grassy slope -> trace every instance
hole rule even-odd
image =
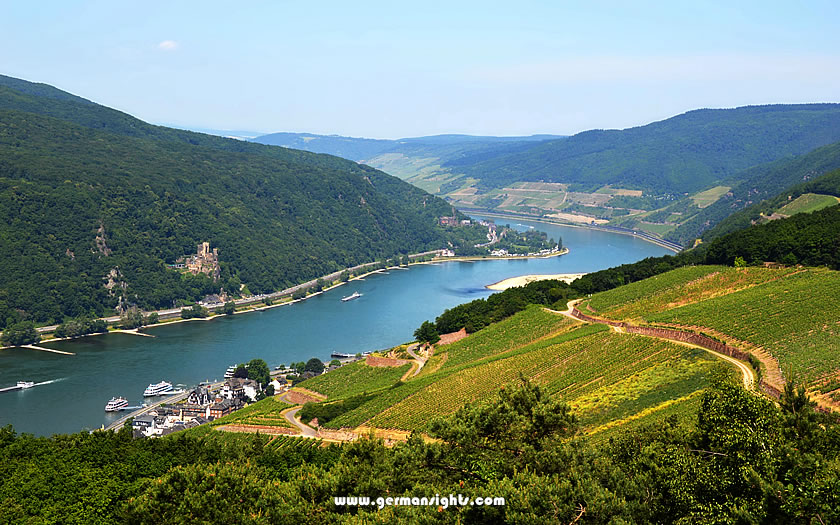
[[[838,204],[840,201],[837,197],[830,195],[824,195],[812,193],[806,193],[798,197],[786,205],[779,209],[779,213],[788,216],[798,213],[809,213],[820,210],[824,208]]]
[[[329,373],[311,378],[299,385],[305,388],[327,395],[329,400],[339,399],[353,396],[365,392],[375,391],[392,385],[398,381],[410,367],[410,364],[392,368],[386,367],[373,367],[366,365],[364,361],[357,361],[343,366]]]
[[[749,268],[741,270],[722,267],[689,267],[675,270],[659,276],[596,295],[587,303],[597,314],[609,318],[705,327],[764,348],[779,360],[782,370],[789,370],[809,382],[829,374],[836,374],[840,355],[840,325],[837,321],[836,302],[840,294],[840,272],[815,268],[801,269],[795,268],[779,269]]]
[[[441,348],[420,376],[381,391],[375,398],[329,422],[326,426],[331,428],[354,427],[359,425],[410,430],[420,429],[434,417],[450,414],[468,402],[484,399],[499,388],[516,382],[521,374],[542,385],[551,393],[559,395],[572,404],[586,428],[591,429],[615,419],[632,421],[634,415],[688,396],[706,386],[706,375],[716,362],[704,353],[667,342],[626,334],[616,334],[599,325],[579,325],[536,306],[491,326],[457,343]]]

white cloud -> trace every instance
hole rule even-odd
[[[158,49],[165,51],[174,51],[179,47],[179,43],[173,40],[164,40],[157,45]]]

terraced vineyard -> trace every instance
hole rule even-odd
[[[520,373],[542,385],[553,394],[559,395],[581,410],[585,417],[597,410],[613,409],[614,414],[623,415],[669,399],[681,397],[706,386],[704,375],[714,363],[703,354],[672,343],[630,334],[618,334],[601,329],[594,333],[590,330],[580,330],[539,342],[506,355],[464,368],[425,386],[371,419],[369,425],[382,428],[420,429],[432,418],[454,412],[464,404],[486,398],[502,386],[516,381]],[[598,419],[590,416],[593,423]]]
[[[697,391],[687,396],[669,401],[642,411],[625,418],[612,421],[606,424],[593,428],[589,434],[589,442],[598,443],[607,442],[611,438],[621,437],[631,431],[638,431],[649,425],[658,424],[673,416],[676,425],[688,429],[695,427],[697,415],[702,399],[702,391]]]
[[[778,359],[783,370],[788,368],[808,382],[828,373],[837,371],[840,360],[840,321],[836,314],[837,302],[840,297],[840,272],[823,269],[807,269],[764,284],[702,302],[681,307],[646,317],[649,322],[677,324],[691,326],[704,326],[762,347]]]
[[[547,311],[542,307],[533,304],[525,310],[475,333],[466,338],[441,348],[441,353],[446,353],[446,360],[440,368],[441,371],[454,369],[463,364],[475,361],[482,358],[499,354],[524,345],[552,333],[568,330],[578,324],[563,315]],[[429,370],[434,370],[434,366],[430,366]]]
[[[408,364],[398,367],[373,367],[366,365],[364,361],[358,361],[343,366],[328,373],[320,375],[302,382],[300,386],[326,395],[331,400],[349,397],[366,392],[370,392],[391,386],[398,381],[412,365]]]
[[[281,413],[284,409],[291,408],[289,404],[271,397],[250,405],[233,413],[213,421],[210,425],[214,427],[229,424],[254,425],[263,426],[296,429]]]
[[[355,427],[369,421],[391,407],[409,398],[430,385],[434,385],[459,371],[531,351],[535,348],[542,348],[547,347],[559,341],[572,339],[589,334],[605,331],[606,327],[599,325],[582,326],[573,332],[562,333],[554,337],[536,342],[529,346],[514,349],[505,354],[497,354],[480,361],[463,364],[456,368],[451,368],[413,379],[405,383],[399,384],[378,394],[375,398],[368,401],[357,408],[336,418],[324,425],[327,428]],[[409,428],[407,427],[390,427],[394,428]]]
[[[277,435],[279,436],[273,436],[265,447],[265,448],[275,450],[296,448],[294,449],[302,450],[319,447],[322,443],[322,441],[317,439]]]
[[[801,270],[795,268],[779,269],[772,269],[753,267],[739,269],[721,266],[691,266],[677,269],[651,278],[607,291],[595,295],[580,308],[586,313],[587,306],[593,314],[607,318],[622,320],[642,319],[654,314],[682,306],[703,301],[739,290],[765,284],[769,281],[786,277]]]

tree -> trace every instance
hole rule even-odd
[[[248,370],[245,364],[239,364],[235,370],[233,376],[233,377],[237,378],[246,379],[248,378]]]
[[[350,273],[346,270],[342,272],[341,271],[340,278],[339,276],[341,282],[345,282],[349,281],[350,277]]]
[[[270,383],[266,386],[265,391],[265,396],[267,397],[271,397],[275,395],[275,389],[273,384]]]
[[[209,313],[207,309],[198,304],[194,304],[191,308],[183,308],[181,311],[181,316],[183,319],[202,318],[207,317]]]
[[[223,311],[225,315],[233,315],[235,312],[235,302],[231,301],[225,303]]]
[[[319,278],[320,279],[317,279],[312,289],[316,292],[322,291],[324,287],[325,283],[324,283],[323,279]]]
[[[329,366],[333,367],[334,366],[341,366],[341,362],[337,359],[334,359],[330,361]]]
[[[746,261],[742,256],[739,256],[735,258],[734,263],[734,267],[739,268],[744,268],[748,265]]]
[[[125,329],[133,329],[142,327],[145,323],[146,320],[141,310],[135,306],[132,306],[123,313],[120,318],[120,324]]]
[[[159,314],[156,312],[152,312],[147,316],[146,323],[148,325],[157,324],[159,321]]]
[[[265,387],[270,381],[270,371],[266,362],[262,359],[252,359],[247,365],[247,376],[248,378],[258,382],[261,386]]]
[[[414,333],[414,337],[420,342],[425,343],[434,344],[440,341],[440,336],[434,324],[429,321],[424,321],[418,329]]]
[[[18,346],[40,342],[40,336],[35,327],[33,322],[28,322],[20,322],[13,325],[5,330],[0,338],[0,342],[5,346]]]
[[[511,476],[521,470],[552,471],[554,466],[547,463],[556,460],[556,450],[562,446],[563,440],[577,432],[578,422],[569,407],[520,375],[519,384],[502,388],[495,399],[485,404],[468,405],[458,410],[451,418],[434,420],[430,426],[430,435],[445,443],[438,467],[485,481]]]
[[[322,361],[318,359],[313,357],[305,363],[304,368],[304,372],[308,371],[312,372],[316,374],[321,374],[324,369],[324,365]]]

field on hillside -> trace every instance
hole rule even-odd
[[[327,395],[329,400],[350,397],[361,393],[374,391],[392,385],[398,381],[412,365],[408,364],[397,367],[370,367],[363,360],[347,364],[335,370],[301,382],[299,386]]]
[[[822,269],[806,269],[763,284],[701,302],[647,316],[649,322],[702,326],[711,328],[728,335],[763,347],[779,360],[783,371],[790,367],[792,372],[807,381],[811,381],[827,373],[836,371],[840,362],[840,319],[837,312],[838,300],[840,296],[840,272]]]
[[[698,207],[702,209],[712,204],[718,200],[731,189],[731,187],[725,186],[717,186],[707,190],[696,194],[690,197]]]
[[[486,399],[501,387],[515,383],[521,374],[546,388],[551,394],[558,395],[571,404],[585,425],[594,425],[607,419],[624,417],[667,400],[679,398],[706,386],[705,375],[715,362],[703,352],[660,340],[627,334],[618,334],[599,327],[589,326],[540,341],[506,354],[498,355],[439,378],[373,417],[367,424],[381,428],[420,429],[432,418],[449,414],[468,403]]]
[[[569,330],[578,323],[558,313],[548,311],[540,306],[532,305],[525,310],[475,333],[466,338],[446,346],[440,347],[427,366],[429,370],[437,370],[436,363],[446,357],[439,370],[450,370],[463,364],[516,348],[552,333]]]
[[[274,397],[270,397],[246,407],[214,421],[208,425],[214,427],[227,424],[253,425],[296,429],[296,427],[289,423],[281,413],[282,411],[292,406]]]
[[[691,266],[681,268],[621,287],[594,295],[591,299],[583,303],[582,310],[591,312],[596,315],[619,320],[642,319],[658,313],[685,305],[704,301],[740,290],[764,284],[775,279],[784,278],[799,271],[797,268],[773,269],[751,267],[740,269],[723,266]]]
[[[793,215],[799,213],[808,213],[820,210],[824,208],[838,204],[840,200],[836,197],[829,195],[823,195],[811,193],[806,193],[798,197],[778,210],[778,213],[787,216]]]
[[[697,391],[692,394],[651,407],[628,417],[612,421],[594,428],[589,433],[589,441],[593,443],[606,443],[612,438],[620,438],[628,435],[628,432],[643,432],[645,428],[661,424],[667,419],[672,418],[676,426],[686,429],[692,429],[696,427],[697,415],[702,399],[702,391]],[[655,428],[654,432],[660,432],[660,428]]]

